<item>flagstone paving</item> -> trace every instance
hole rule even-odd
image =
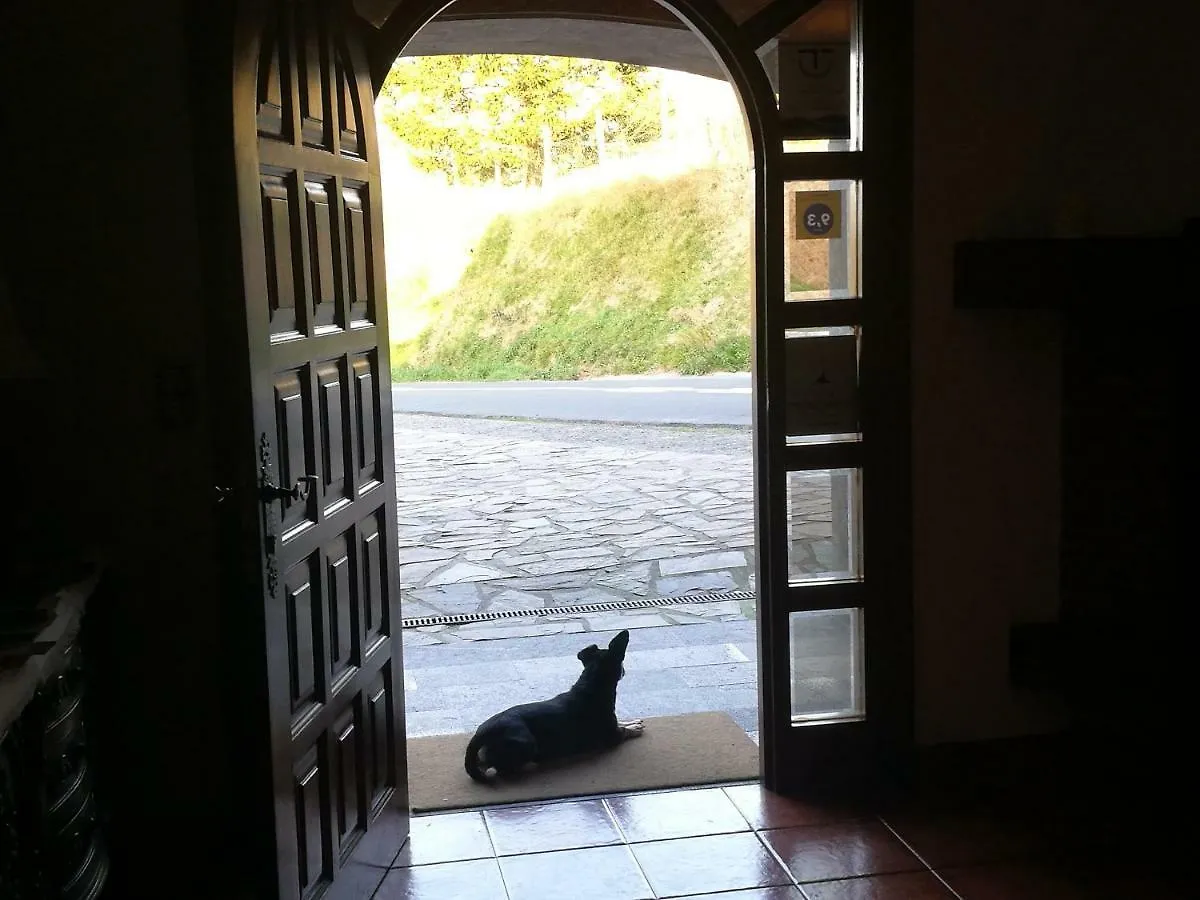
[[[731,428],[662,428],[454,419],[401,415],[395,425],[402,594],[405,618],[516,609],[532,609],[753,588],[752,465],[748,430]],[[438,641],[514,635],[523,625],[512,620],[476,623],[481,627],[421,632]],[[604,629],[611,614],[580,617],[588,630]],[[649,621],[655,613],[639,612],[638,617]],[[547,633],[540,623],[534,633]]]
[[[754,601],[687,602],[688,594],[754,590],[754,548],[751,437],[748,429],[725,427],[664,427],[450,418],[401,414],[394,419],[403,615],[405,619],[520,610],[530,615],[457,624],[419,626],[404,630],[407,725],[409,736],[469,730],[501,706],[559,692],[578,674],[577,650],[625,627],[636,631],[620,696],[630,715],[648,716],[725,708],[749,732],[755,733]],[[802,514],[794,556],[798,566],[820,566],[829,552],[830,510],[827,496],[793,497],[793,514]],[[613,601],[673,598],[651,608],[572,612],[568,607]]]

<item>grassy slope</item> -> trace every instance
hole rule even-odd
[[[519,378],[564,378],[659,371],[694,373],[747,370],[749,363],[750,267],[749,247],[750,209],[744,172],[709,169],[665,181],[639,180],[581,196],[567,197],[535,212],[497,216],[482,238],[459,285],[434,300],[429,325],[419,337],[394,348],[397,379],[472,380]]]

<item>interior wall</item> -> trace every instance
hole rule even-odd
[[[31,500],[18,514],[36,522],[37,539],[15,550],[40,559],[50,546],[78,545],[102,554],[115,589],[93,609],[110,641],[94,661],[102,667],[101,689],[89,695],[111,715],[92,739],[119,756],[119,767],[101,766],[115,827],[151,873],[155,863],[194,875],[213,868],[177,854],[204,854],[227,822],[227,761],[221,751],[224,721],[218,686],[223,680],[212,531],[213,490],[206,409],[203,317],[188,106],[185,0],[128,0],[81,9],[76,4],[13,0],[0,19],[0,108],[9,133],[2,142],[6,188],[4,245],[9,281],[8,322],[22,333],[13,343],[37,360],[49,408],[4,424],[6,442],[27,446],[29,468],[17,473]]]
[[[1037,237],[1177,231],[1185,217],[1200,214],[1200,122],[1194,92],[1200,73],[1193,37],[1200,28],[1200,4],[1174,4],[1156,16],[1117,0],[1075,0],[1032,7],[992,0],[966,4],[952,0],[915,0],[915,151],[913,379],[917,738],[924,743],[1010,736],[1056,728],[1061,714],[1047,698],[1010,689],[1007,678],[1008,628],[1014,622],[1054,620],[1058,614],[1060,326],[1055,313],[960,312],[952,309],[951,264],[954,241],[989,237]],[[1112,260],[1112,275],[1136,296],[1139,274]]]

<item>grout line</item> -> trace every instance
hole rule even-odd
[[[640,861],[633,852],[632,845],[619,820],[609,804],[609,796],[604,796],[600,798],[606,813],[609,817],[622,841],[621,846],[625,848],[633,860],[648,888],[656,899],[660,896],[651,883]],[[634,796],[627,794],[623,794],[615,796]]]
[[[729,785],[719,785],[721,793],[732,806],[749,828],[751,832],[758,832],[754,824],[749,818],[741,809],[728,792]]]
[[[505,897],[511,900],[511,894],[505,879],[502,866],[500,864],[500,857],[493,833],[484,810],[479,808],[478,812],[485,828],[492,854],[491,858],[496,864],[502,887],[505,892]]]
[[[924,857],[885,819],[880,815],[876,815],[877,820],[884,825],[927,870],[931,874],[942,884],[951,895],[958,900],[964,900],[960,894],[948,883],[936,869],[932,867]]]
[[[772,829],[765,829],[759,830],[752,825],[753,833],[767,852],[772,856],[780,866],[791,882],[791,885],[799,891],[803,897],[807,898],[807,894],[801,885],[796,875],[791,869],[783,860],[781,856],[762,835],[762,831]]]
[[[609,804],[609,796],[601,796],[600,798],[604,808],[614,825],[622,841],[622,846],[629,846],[630,842],[628,837],[621,825],[619,820]],[[616,795],[622,797],[633,796],[628,794]]]
[[[499,860],[500,855],[497,848],[495,839],[486,815],[484,809],[479,809],[478,812],[485,827],[485,831],[488,837],[489,843],[492,853],[492,858]]]

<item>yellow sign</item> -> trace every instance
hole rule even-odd
[[[843,206],[842,191],[797,191],[795,195],[795,238],[799,240],[812,239],[837,239],[842,237]]]

